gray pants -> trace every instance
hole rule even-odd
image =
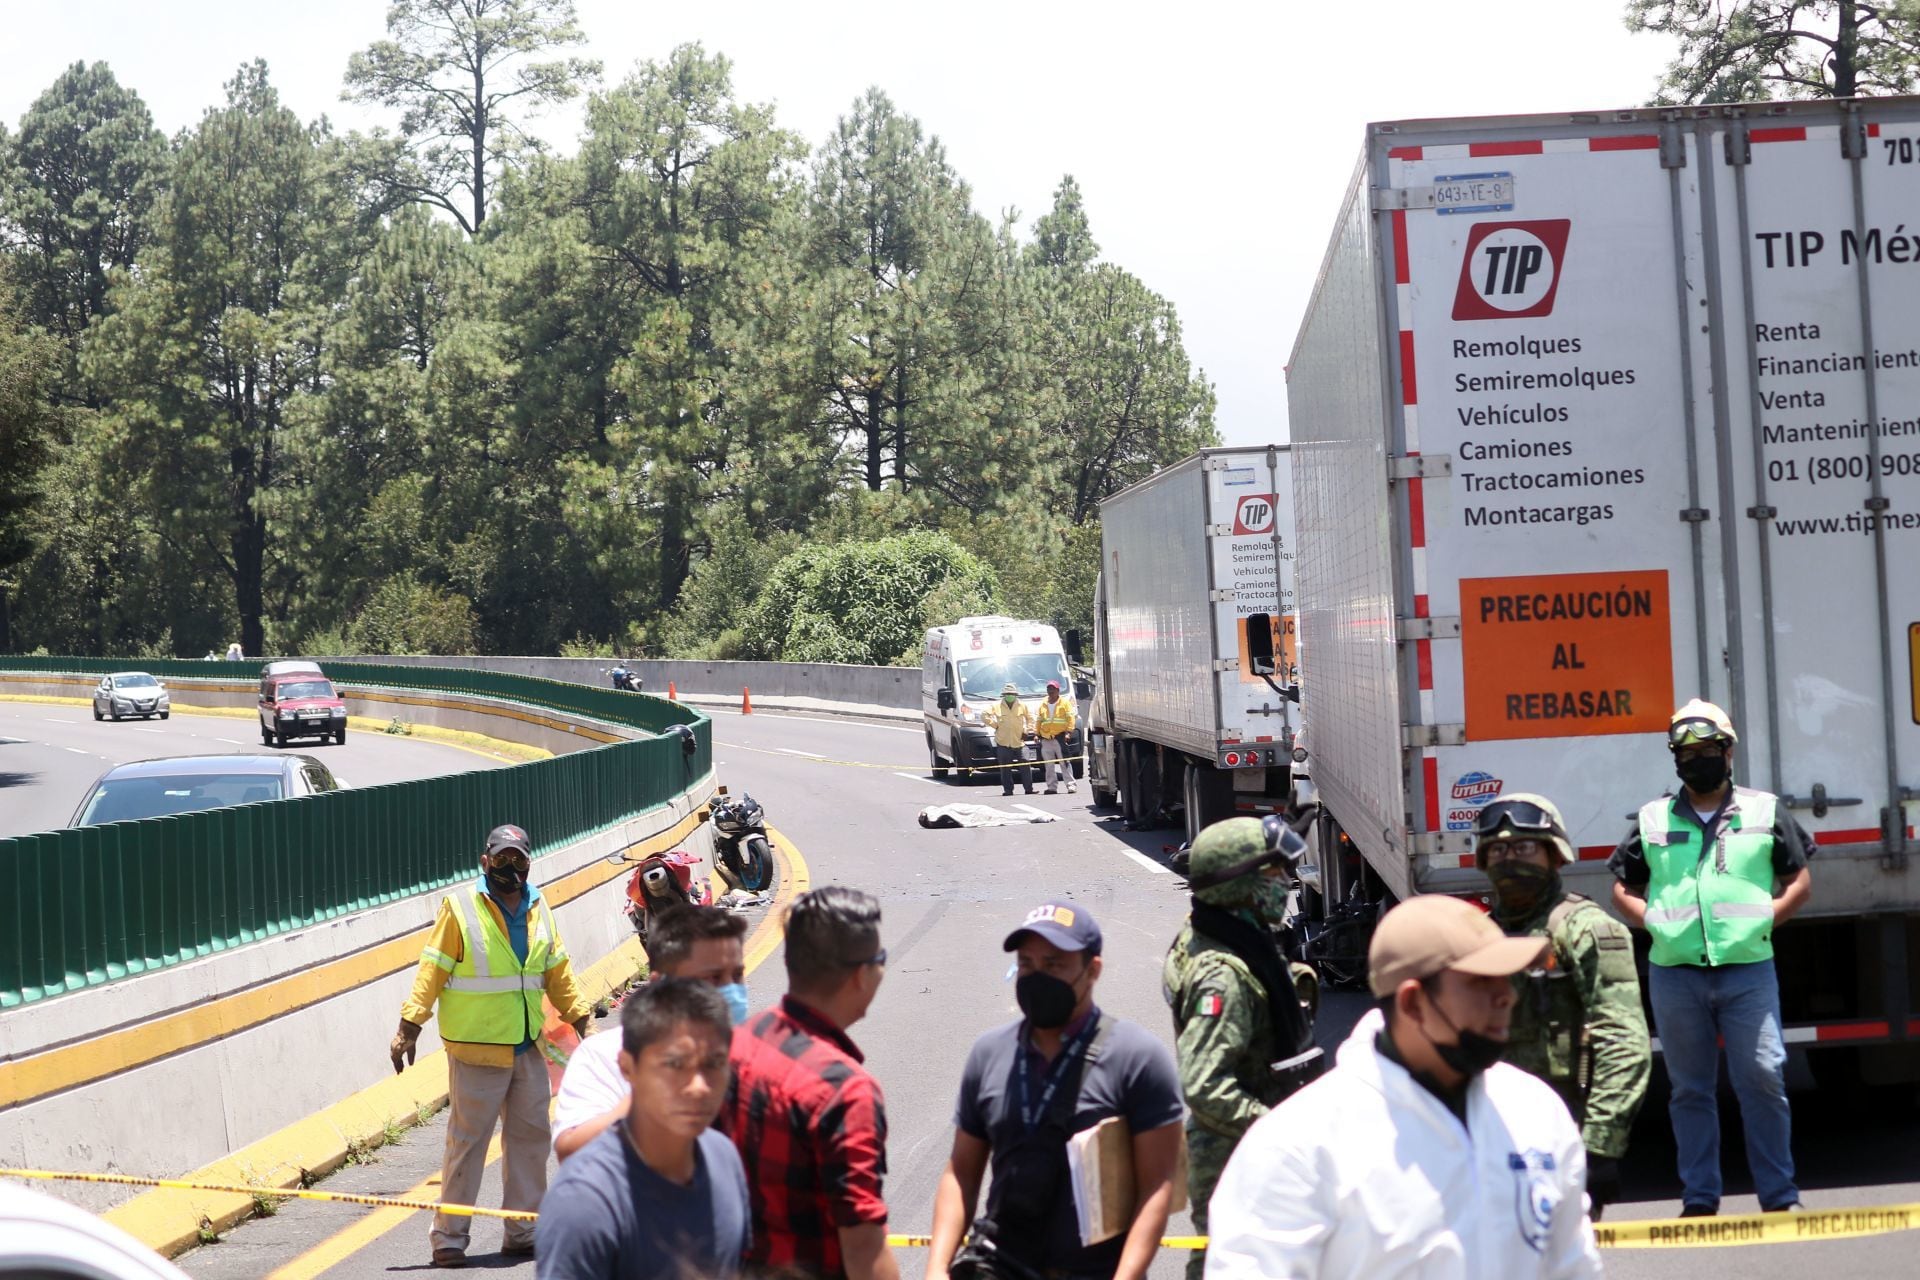
[[[1033,790],[1032,778],[1025,765],[1025,747],[1009,747],[995,744],[996,762],[1002,767],[998,771],[1004,795],[1010,795],[1016,780],[1030,795]]]
[[[1064,759],[1064,736],[1042,737],[1039,742],[1041,764],[1040,771],[1042,779],[1050,789],[1064,782],[1070,783],[1070,774]]]
[[[551,1088],[545,1057],[536,1049],[515,1056],[511,1067],[477,1066],[449,1057],[450,1101],[440,1199],[442,1203],[475,1205],[496,1124],[500,1126],[503,1151],[503,1209],[536,1211],[546,1188],[550,1135],[548,1116]],[[465,1251],[469,1245],[473,1218],[464,1215],[436,1214],[430,1232],[431,1248]],[[505,1242],[521,1245],[533,1241],[533,1223],[512,1220],[505,1224]]]

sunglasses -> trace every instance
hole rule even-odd
[[[1529,801],[1509,800],[1493,802],[1482,808],[1476,821],[1475,836],[1481,839],[1491,838],[1504,829],[1557,833],[1558,824],[1544,808]]]
[[[483,855],[486,864],[493,867],[505,867],[512,866],[524,869],[530,867],[530,861],[524,853],[516,850],[505,850]]]
[[[885,967],[888,959],[887,950],[883,947],[877,951],[869,958],[849,963],[848,967],[857,968],[872,966]]]
[[[1551,860],[1555,852],[1549,841],[1533,838],[1494,840],[1485,847],[1484,854],[1487,861],[1496,861],[1509,858],[1518,859],[1530,859],[1536,857],[1545,857]]]

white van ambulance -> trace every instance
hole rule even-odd
[[[1005,684],[1012,683],[1030,710],[1046,696],[1048,682],[1059,682],[1063,698],[1076,698],[1066,651],[1054,626],[997,615],[961,618],[957,623],[927,629],[924,648],[922,689],[927,748],[934,777],[945,777],[950,766],[966,778],[973,768],[991,765],[995,758],[992,732],[980,714],[1000,700]],[[1083,777],[1081,754],[1084,730],[1077,723],[1062,752],[1073,761],[1073,777]]]

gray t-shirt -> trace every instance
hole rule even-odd
[[[1116,1019],[1099,1055],[1085,1067],[1068,1132],[1079,1133],[1110,1117],[1121,1116],[1135,1136],[1183,1120],[1184,1105],[1175,1063],[1167,1045],[1138,1025]],[[991,1171],[995,1180],[1007,1178],[1009,1157],[1028,1135],[1021,1114],[1020,1070],[1031,1070],[1027,1100],[1036,1108],[1045,1086],[1037,1059],[1030,1064],[1023,1020],[987,1032],[976,1041],[965,1064],[955,1115],[956,1128],[991,1145]],[[1080,1275],[1111,1275],[1123,1238],[1084,1250],[1078,1244],[1078,1229],[1070,1187],[1062,1184],[1044,1214],[1044,1227],[1035,1233],[1024,1225],[1015,1238],[1001,1240],[1002,1246],[1034,1266]]]
[[[709,1129],[697,1141],[694,1179],[685,1187],[659,1175],[641,1160],[626,1137],[624,1123],[611,1126],[564,1163],[540,1204],[537,1232],[537,1275],[540,1280],[724,1280],[739,1274],[742,1256],[750,1240],[749,1193],[736,1147],[725,1135]]]

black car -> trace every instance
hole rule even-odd
[[[321,760],[302,754],[273,755],[238,754],[167,757],[120,764],[106,771],[89,789],[69,824],[75,827],[188,813],[202,810],[323,793],[339,789],[342,785]]]

